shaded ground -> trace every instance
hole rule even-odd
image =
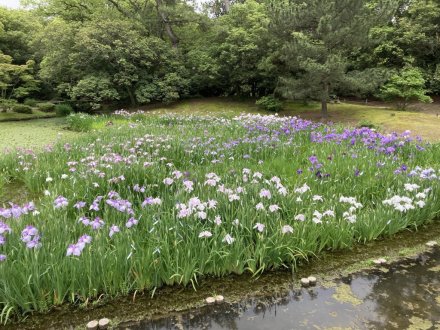
[[[0,153],[4,151],[7,148],[23,147],[30,148],[38,148],[56,141],[59,139],[69,139],[80,135],[80,133],[69,131],[64,129],[65,123],[65,118],[51,118],[49,119],[42,119],[26,121],[0,122]]]

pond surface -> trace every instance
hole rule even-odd
[[[128,322],[119,324],[118,329],[152,329],[156,330],[171,329],[288,329],[440,329],[440,248],[433,251],[395,265],[380,267],[375,270],[359,273],[334,282],[309,288],[294,289],[265,298],[249,299],[240,303],[231,304],[225,303],[208,306],[187,312],[176,314],[170,317],[153,321]]]

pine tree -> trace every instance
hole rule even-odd
[[[296,99],[312,99],[321,101],[321,111],[324,118],[328,117],[327,106],[331,95],[341,88],[349,89],[352,82],[353,76],[348,75],[350,68],[350,55],[368,42],[368,36],[370,28],[390,21],[397,7],[396,1],[390,0],[378,0],[374,1],[358,0],[291,0],[277,1],[273,0],[270,4],[274,31],[284,40],[284,46],[281,52],[281,59],[286,67],[286,75],[282,77],[279,91],[286,97]]]

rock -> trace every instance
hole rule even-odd
[[[383,258],[381,258],[373,260],[373,263],[377,265],[382,265],[387,264],[387,260]]]
[[[437,241],[430,241],[426,243],[426,246],[430,247],[434,247],[438,245]]]
[[[387,264],[387,260],[383,258],[379,258],[378,261],[379,261],[381,265]]]
[[[209,297],[205,299],[206,303],[208,304],[212,304],[216,302],[216,299],[213,297]]]
[[[302,278],[301,281],[300,280],[302,286],[304,287],[308,287],[310,283],[309,279],[307,278]]]
[[[98,329],[98,324],[99,324],[97,320],[93,320],[89,322],[88,322],[86,326],[87,330],[94,330]]]
[[[108,318],[104,318],[99,320],[99,329],[107,329],[108,325],[109,325],[110,321]]]
[[[312,276],[309,276],[308,279],[310,285],[314,285],[318,282],[317,281],[316,277]]]
[[[224,297],[222,295],[218,295],[214,297],[217,304],[218,303],[222,303],[224,301]]]

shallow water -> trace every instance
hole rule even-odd
[[[177,313],[171,317],[152,321],[129,322],[121,323],[118,329],[152,329],[156,330],[167,329],[294,329],[440,329],[440,248],[434,251],[396,265],[381,267],[375,270],[346,277],[333,283],[325,283],[325,287],[319,285],[311,288],[292,289],[286,293],[266,298],[250,299],[241,303],[232,304],[224,303],[205,307],[183,313]]]

